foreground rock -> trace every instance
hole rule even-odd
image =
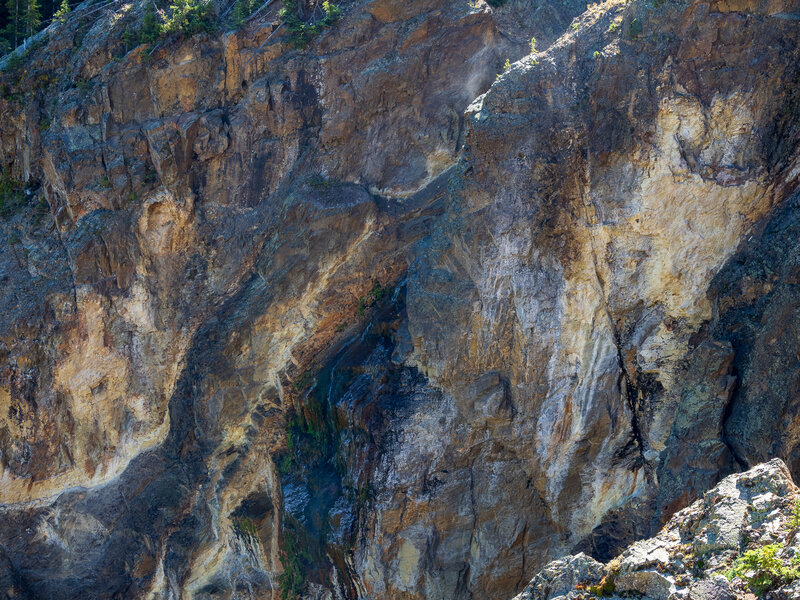
[[[573,555],[549,563],[514,600],[581,600],[598,597],[634,596],[649,600],[752,600],[755,596],[779,600],[800,598],[800,534],[800,490],[793,482],[785,464],[777,458],[743,473],[729,476],[692,505],[675,514],[656,537],[635,543],[615,559],[604,565],[583,554]]]

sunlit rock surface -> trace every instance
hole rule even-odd
[[[800,590],[800,572],[786,573],[797,563],[798,541],[798,521],[800,517],[800,491],[793,482],[785,464],[777,458],[741,474],[730,475],[689,507],[677,512],[654,538],[636,542],[605,566],[583,554],[565,557],[548,564],[514,600],[589,600],[599,597],[638,597],[648,600],[751,600],[757,596],[782,600],[796,598]],[[766,551],[773,557],[769,560],[758,563],[743,562],[748,555],[757,556]],[[781,576],[778,564],[786,570]]]
[[[646,537],[728,474],[778,455],[798,475],[800,209],[797,189],[800,5],[792,2],[609,2],[598,5],[505,3],[376,0],[342,3],[343,18],[300,51],[277,26],[277,4],[245,29],[122,51],[119,35],[140,5],[51,27],[20,69],[1,74],[0,159],[32,192],[26,206],[0,223],[0,571],[0,590],[11,598],[268,598],[293,573],[309,598],[513,598],[549,560],[580,552],[607,561],[634,540]]]

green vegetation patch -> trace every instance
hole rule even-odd
[[[5,71],[10,72],[18,71],[22,66],[30,53],[30,49],[29,51],[18,53],[12,54],[8,59],[4,68]]]
[[[26,204],[25,184],[13,177],[13,176],[8,168],[4,168],[0,177],[0,218],[5,219],[16,213],[18,209]]]
[[[201,33],[210,33],[218,30],[216,14],[212,3],[202,0],[176,0],[169,8],[169,15],[166,20],[163,29],[165,34],[177,34],[188,37]]]
[[[207,0],[176,0],[166,9],[159,9],[154,0],[148,0],[141,23],[137,26],[126,25],[121,37],[125,52],[128,52],[138,45],[145,44],[152,46],[167,36],[174,35],[189,37],[201,33],[212,33],[218,30],[218,17],[212,3]]]
[[[796,499],[794,502],[792,511],[788,526],[790,530],[797,529],[800,525],[800,499]]]
[[[393,290],[390,286],[384,287],[375,279],[372,287],[365,297],[364,295],[358,299],[357,311],[359,316],[364,316],[367,308],[372,307],[391,297]]]
[[[69,14],[71,10],[68,0],[62,0],[62,1],[58,9],[53,15],[53,20],[57,21],[61,23],[65,23]]]
[[[300,597],[306,587],[305,572],[312,562],[312,555],[305,549],[307,546],[300,531],[303,527],[294,522],[288,522],[283,529],[283,543],[279,559],[284,570],[277,578],[281,600],[293,600]]]
[[[800,578],[800,556],[796,556],[788,561],[778,557],[784,547],[783,542],[765,545],[748,551],[734,561],[732,568],[725,572],[725,576],[730,580],[738,577],[745,581],[750,589],[756,594],[760,595]]]
[[[258,532],[255,523],[249,517],[233,517],[233,524],[237,534],[241,537],[256,537]]]
[[[231,19],[231,24],[238,29],[242,27],[250,16],[258,6],[259,2],[251,0],[236,0],[232,12]]]
[[[589,587],[589,591],[596,596],[601,597],[610,596],[614,595],[616,589],[615,586],[615,573],[609,573],[603,577],[599,583]]]
[[[785,547],[785,542],[777,542],[748,550],[742,555],[736,558],[731,568],[723,573],[730,581],[738,577],[744,581],[752,592],[759,596],[800,578],[800,555],[796,554],[791,557],[781,557]],[[792,512],[786,525],[789,536],[800,527],[800,499],[796,499],[793,504]],[[744,537],[745,544],[749,543],[749,539]]]
[[[321,15],[315,10],[307,20],[301,19],[299,8],[296,0],[283,0],[279,15],[291,35],[294,45],[300,48],[305,48],[312,38],[338,20],[341,15],[341,9],[328,0],[323,1]]]
[[[631,22],[629,28],[629,38],[636,38],[643,33],[643,27],[641,22],[638,18],[634,18]]]
[[[316,174],[309,177],[307,181],[310,186],[314,189],[318,191],[325,191],[331,187],[332,183],[329,179],[319,174]]]
[[[154,6],[153,2],[148,2],[145,8],[145,12],[140,30],[138,35],[139,43],[146,44],[153,44],[159,39],[163,32],[163,26],[159,19]]]

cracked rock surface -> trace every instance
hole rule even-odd
[[[675,514],[655,537],[635,543],[604,566],[583,554],[566,557],[548,564],[514,600],[587,600],[598,597],[622,598],[634,595],[645,600],[746,600],[760,597],[778,600],[795,598],[800,586],[800,571],[785,580],[777,580],[765,590],[749,580],[758,574],[758,569],[744,569],[731,573],[737,559],[747,552],[770,546],[777,546],[777,560],[786,566],[800,564],[800,538],[797,533],[800,515],[800,491],[794,483],[785,464],[777,458],[745,472],[728,476],[696,502]]]
[[[327,599],[467,600],[514,597],[551,560],[569,556],[537,578],[538,594],[563,595],[636,540],[646,539],[726,476],[778,456],[800,476],[800,152],[800,5],[792,0],[575,3],[509,1],[502,6],[438,0],[354,0],[342,3],[342,19],[299,50],[278,25],[278,2],[241,30],[166,39],[151,49],[122,47],[121,32],[142,17],[142,2],[90,16],[76,7],[67,23],[49,26],[19,67],[0,71],[0,164],[26,187],[26,201],[0,220],[0,595],[10,598],[277,599],[280,582],[297,575],[300,597]],[[671,575],[672,548],[657,541],[635,545],[619,584],[646,594],[737,594],[709,574],[690,585]],[[743,548],[740,522],[784,498],[775,487],[775,499],[718,492],[721,513],[696,530],[693,551],[725,556]],[[767,467],[784,482],[785,468]]]

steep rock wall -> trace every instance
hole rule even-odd
[[[796,205],[797,5],[786,3],[608,3],[590,7],[543,53],[524,57],[498,78],[504,58],[523,56],[529,34],[542,38],[573,14],[549,7],[552,20],[535,23],[516,1],[494,12],[483,4],[377,1],[347,5],[343,21],[298,52],[270,20],[237,33],[172,41],[122,54],[114,34],[138,11],[54,26],[23,69],[6,76],[0,133],[3,162],[36,186],[38,199],[2,224],[3,369],[0,392],[2,586],[19,597],[107,598],[268,597],[282,571],[300,571],[311,597],[511,598],[547,560],[577,549],[607,558],[632,539],[646,535],[730,471],[778,454],[796,470]]]

